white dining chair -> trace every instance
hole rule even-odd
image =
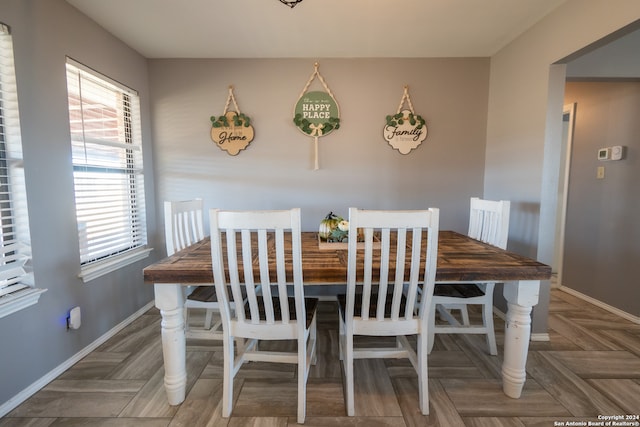
[[[233,406],[233,380],[245,361],[255,361],[297,364],[298,391],[297,414],[297,423],[304,423],[306,411],[306,386],[311,365],[316,363],[316,316],[318,299],[304,297],[302,266],[300,209],[276,211],[230,211],[210,210],[212,263],[214,282],[220,305],[224,337],[223,401],[222,417],[230,417]],[[297,342],[296,352],[272,351],[260,350],[258,342],[262,340],[293,340]],[[243,338],[243,344],[234,349],[234,339]],[[227,251],[223,252],[223,238],[226,243]],[[231,309],[231,303],[235,303],[236,310]]]
[[[407,211],[372,211],[349,208],[349,235],[355,237],[360,229],[364,232],[363,248],[359,248],[357,239],[349,239],[348,254],[347,294],[338,296],[340,331],[339,350],[344,367],[347,415],[354,416],[354,359],[367,358],[408,358],[416,371],[419,388],[419,407],[423,415],[429,414],[427,356],[429,312],[431,308],[430,301],[435,279],[439,225],[439,209]],[[382,336],[395,337],[396,346],[372,348],[354,346],[354,336]],[[417,351],[413,348],[407,337],[413,335],[417,336]],[[415,310],[420,284],[424,286],[418,309]],[[374,234],[379,237],[380,245],[374,249]],[[421,268],[421,257],[425,263]],[[410,260],[408,268],[404,262]],[[379,274],[379,280],[372,279]]]
[[[205,238],[203,223],[203,199],[194,199],[183,201],[165,201],[164,206],[165,232],[166,249],[169,256]],[[213,284],[187,287],[189,294],[184,305],[185,311],[185,333],[187,338],[206,339],[215,339],[219,340],[223,338],[220,320],[213,324],[213,315],[219,312],[219,306]],[[190,312],[197,309],[205,310],[205,320],[201,326],[190,325]]]
[[[493,298],[494,282],[485,283],[467,282],[436,283],[432,303],[432,315],[430,319],[429,352],[433,349],[435,334],[479,334],[486,335],[488,352],[492,355],[497,355],[497,347],[493,319]],[[470,199],[470,211],[468,236],[499,248],[506,249],[508,236],[510,205],[510,201],[498,201],[486,200],[475,197]],[[467,305],[481,305],[483,321],[482,325],[475,325],[470,322]],[[435,324],[436,311],[447,324]],[[459,310],[462,322],[452,315],[451,310]]]

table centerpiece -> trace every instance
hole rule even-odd
[[[342,216],[329,212],[320,223],[318,237],[319,249],[324,250],[347,250],[349,239],[349,221],[344,219]],[[362,230],[358,230],[357,236],[358,242],[358,248],[364,248],[364,235]],[[373,248],[379,248],[380,244],[378,236],[374,234],[374,239]]]

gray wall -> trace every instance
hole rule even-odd
[[[1,0],[0,5],[0,20],[10,26],[13,34],[28,202],[29,206],[35,279],[38,287],[49,289],[41,297],[38,304],[0,319],[0,404],[4,403],[121,322],[153,299],[153,286],[143,284],[141,271],[145,262],[139,262],[85,284],[78,278],[79,264],[66,89],[65,60],[66,54],[139,91],[142,104],[144,159],[148,172],[146,178],[150,244],[154,244],[155,224],[151,148],[146,60],[96,25],[62,0]],[[69,309],[78,304],[83,312],[81,329],[67,332],[65,319]]]
[[[568,199],[562,284],[633,315],[640,316],[640,296],[636,285],[640,274],[640,228],[637,221],[640,216],[640,198],[637,193],[640,180],[640,120],[640,82],[568,82],[565,91],[566,103],[577,103],[568,192]],[[620,144],[627,147],[626,157],[619,161],[597,161],[598,149]],[[596,179],[596,169],[599,165],[605,168],[605,179]]]
[[[536,258],[548,264],[553,262],[557,205],[558,163],[562,138],[562,115],[565,74],[564,66],[553,66],[559,61],[640,18],[640,2],[633,0],[616,0],[613,8],[611,2],[599,0],[568,0],[492,57],[491,64],[485,169],[484,196],[488,198],[512,200],[509,249]],[[546,333],[549,292],[549,284],[545,282],[541,288],[539,305],[534,308],[532,329],[534,333]]]
[[[320,170],[313,171],[313,140],[299,131],[292,122],[294,105],[314,69],[314,59],[192,60],[149,60],[156,181],[159,201],[203,197],[206,206],[228,209],[267,209],[301,207],[304,230],[316,230],[322,217],[331,210],[346,216],[350,206],[373,209],[440,207],[441,211],[441,228],[462,231],[467,229],[469,197],[482,194],[483,162],[485,145],[489,60],[473,59],[319,59],[319,70],[337,100],[341,115],[341,128],[319,139]],[[256,136],[249,148],[233,157],[217,147],[210,138],[210,115],[221,115],[227,98],[229,85],[233,85],[236,98],[242,112],[251,117]],[[409,92],[415,111],[426,119],[429,130],[428,138],[416,149],[406,155],[399,154],[382,137],[386,115],[395,113],[402,96],[404,85],[409,85]],[[316,77],[310,90],[324,90]]]
[[[568,62],[566,72],[567,78],[604,78],[608,79],[615,78],[638,78],[640,75],[640,55],[638,55],[638,47],[640,44],[640,23],[637,22],[630,27],[619,31],[624,32],[628,31],[632,28],[636,28],[636,30],[622,36],[594,50],[584,54],[579,57]]]

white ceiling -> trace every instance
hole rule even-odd
[[[305,0],[292,9],[275,0],[66,0],[72,5],[147,58],[307,58],[370,57],[483,57],[491,56],[566,0]]]

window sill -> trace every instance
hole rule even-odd
[[[135,250],[116,256],[115,256],[103,261],[99,261],[86,266],[81,267],[81,271],[79,277],[86,283],[92,280],[112,272],[123,267],[148,257],[153,248],[145,248]]]
[[[0,298],[0,318],[7,316],[13,313],[28,307],[37,303],[41,294],[47,291],[47,289],[32,288],[29,288],[5,295]]]

